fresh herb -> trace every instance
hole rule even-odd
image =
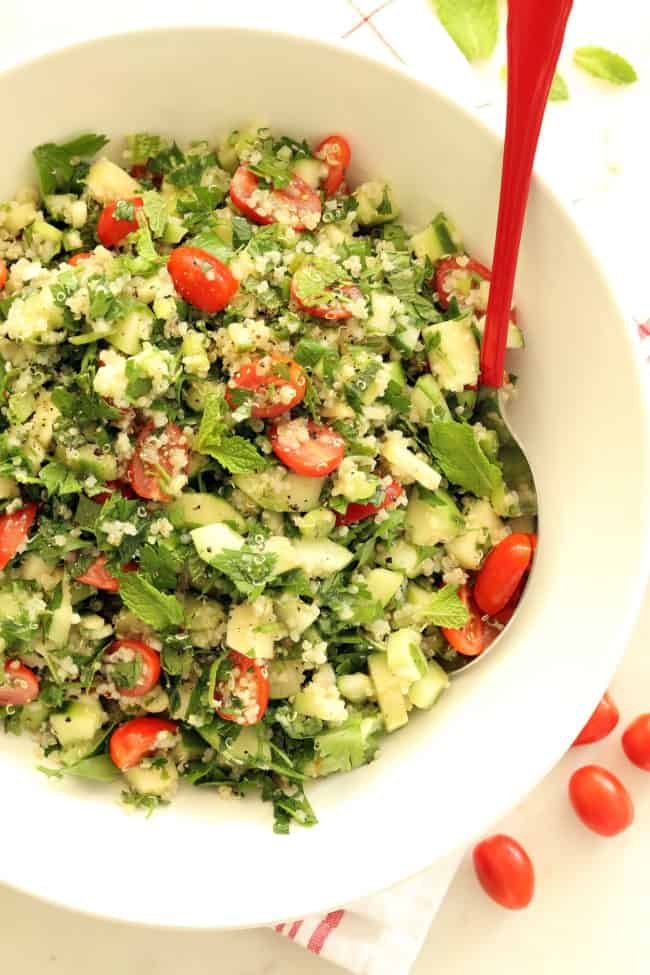
[[[425,623],[429,626],[435,626],[455,629],[463,627],[468,621],[470,617],[468,609],[457,593],[457,586],[445,585],[440,589],[430,592],[428,601],[408,608],[410,617],[415,623]]]
[[[298,269],[293,277],[292,288],[296,296],[302,304],[308,307],[327,306],[335,300],[336,294],[332,289],[334,285],[342,280],[342,269],[336,262],[321,258],[313,258]]]
[[[199,452],[210,456],[231,473],[238,474],[261,471],[268,466],[268,462],[252,443],[239,435],[229,435],[227,431],[232,423],[230,410],[221,393],[213,393],[207,399],[194,447]]]
[[[175,596],[166,594],[157,589],[153,584],[140,573],[121,573],[119,594],[124,604],[142,620],[157,631],[164,631],[181,625],[184,618],[183,606]]]
[[[465,56],[471,62],[488,58],[493,52],[497,42],[499,23],[497,0],[432,0],[434,8],[442,25]]]
[[[81,182],[87,171],[87,167],[82,165],[82,161],[93,156],[109,142],[105,135],[85,134],[63,144],[46,143],[38,146],[32,151],[37,168],[41,193],[45,196],[58,192],[80,189]]]
[[[490,462],[478,443],[474,431],[469,424],[450,421],[434,421],[429,424],[429,436],[432,454],[440,466],[445,476],[450,482],[479,497],[489,497],[502,481],[501,471],[497,465]]]
[[[335,346],[313,339],[301,338],[294,349],[294,358],[299,364],[316,372],[320,375],[328,386],[334,382],[340,362],[338,351]]]
[[[556,73],[553,78],[549,93],[549,101],[564,101],[569,100],[570,95],[568,85],[562,76],[558,73]]]
[[[229,578],[233,583],[238,591],[251,601],[258,597],[273,577],[277,556],[274,552],[261,553],[251,546],[246,546],[238,550],[224,550],[210,559],[210,564]]]
[[[144,212],[148,222],[152,237],[157,238],[161,237],[165,229],[168,217],[167,209],[165,201],[161,194],[154,190],[149,190],[142,193],[143,206]]]
[[[616,85],[626,85],[638,81],[638,75],[633,67],[624,57],[605,48],[594,46],[585,46],[574,50],[574,63],[588,73]]]
[[[39,473],[39,479],[45,487],[50,497],[58,495],[74,494],[81,491],[81,485],[71,472],[62,464],[56,462],[51,462],[42,467]]]

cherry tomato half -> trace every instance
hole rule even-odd
[[[614,836],[630,826],[634,818],[634,808],[629,792],[616,776],[601,766],[590,765],[579,768],[572,776],[569,783],[569,797],[576,814],[589,829],[603,836]]]
[[[484,561],[477,577],[474,589],[474,599],[482,612],[492,616],[504,609],[514,594],[525,573],[530,567],[533,553],[529,534],[514,533],[507,536],[491,549]]]
[[[242,366],[231,380],[224,396],[233,410],[239,405],[232,393],[235,389],[247,390],[254,393],[254,402],[251,412],[253,417],[262,418],[272,418],[288,411],[303,400],[307,387],[307,379],[301,367],[291,358],[280,356],[267,356]]]
[[[533,865],[526,851],[514,838],[503,834],[498,834],[481,841],[473,850],[473,862],[478,879],[483,889],[492,899],[505,908],[513,910],[526,908],[533,897],[535,882]]]
[[[72,266],[76,266],[80,263],[92,256],[90,252],[78,252],[70,257],[67,263]]]
[[[320,425],[314,422],[297,419],[272,427],[269,432],[269,437],[274,454],[291,470],[301,475],[311,477],[322,477],[334,471],[340,465],[345,453],[345,443],[342,437],[329,427]]]
[[[447,309],[452,296],[455,296],[462,305],[464,293],[468,286],[474,287],[484,280],[491,281],[491,270],[479,262],[461,255],[457,255],[444,258],[438,263],[434,277],[433,286],[438,295],[438,302],[443,309]]]
[[[169,257],[167,266],[176,290],[185,301],[208,314],[214,314],[226,307],[238,290],[239,283],[227,266],[210,253],[200,248],[187,246],[182,246],[174,249]]]
[[[108,558],[106,555],[100,555],[86,570],[82,575],[76,576],[74,580],[99,589],[110,592],[117,592],[119,589],[119,580],[105,568]],[[122,566],[122,572],[127,572],[136,571],[137,567],[135,563],[131,562]]]
[[[286,188],[266,190],[259,187],[259,178],[244,166],[240,166],[233,175],[230,186],[230,198],[237,208],[254,222],[266,225],[280,221],[287,224],[297,231],[302,231],[308,226],[312,230],[320,219],[322,209],[319,194],[300,178],[295,175]]]
[[[349,305],[363,298],[363,293],[356,285],[346,284],[328,290],[335,292],[335,296],[329,304],[325,305],[309,306],[303,303],[298,296],[293,279],[291,289],[291,296],[301,310],[317,318],[333,321],[346,319],[354,315]]]
[[[143,207],[143,201],[141,197],[133,197],[128,199],[116,201],[108,204],[104,207],[98,221],[97,228],[97,236],[103,246],[109,248],[114,247],[121,243],[129,234],[139,229],[139,223],[137,217],[137,211]],[[132,210],[133,216],[123,218],[119,217],[120,208]],[[114,216],[117,208],[118,216]]]
[[[139,433],[134,453],[128,465],[127,474],[128,480],[133,489],[139,497],[156,501],[168,501],[172,499],[164,492],[164,483],[167,478],[182,474],[186,471],[189,463],[189,446],[181,430],[177,425],[170,423],[161,431],[155,431],[153,423],[149,423]]]
[[[142,758],[153,753],[159,747],[158,736],[166,732],[174,735],[178,729],[175,722],[155,717],[140,717],[128,721],[117,728],[111,736],[109,748],[112,762],[123,771],[137,765]]]
[[[0,260],[0,291],[5,287],[8,277],[8,269],[6,264],[4,260]]]
[[[254,724],[261,720],[266,710],[269,699],[269,683],[266,668],[262,663],[233,650],[229,655],[231,666],[230,674],[216,685],[214,695],[217,713],[221,718],[244,726]]]
[[[442,633],[453,648],[463,655],[468,656],[478,656],[493,642],[499,631],[490,624],[483,621],[479,610],[474,601],[472,592],[466,584],[458,589],[458,594],[470,613],[470,617],[467,623],[461,628],[454,629],[450,628],[441,628]]]
[[[16,511],[0,516],[0,570],[4,569],[26,540],[37,513],[37,503],[29,502]]]
[[[158,652],[142,641],[129,639],[121,639],[113,642],[108,648],[104,656],[105,664],[117,663],[120,658],[119,651],[125,650],[130,651],[140,659],[141,671],[140,676],[134,687],[119,688],[120,696],[135,698],[147,694],[158,682],[161,670],[160,656]]]
[[[393,505],[396,500],[404,493],[401,484],[394,480],[385,489],[383,500],[379,504],[365,503],[367,504],[353,502],[348,504],[345,513],[336,513],[336,526],[349,525],[373,516],[380,511]]]
[[[137,496],[129,484],[119,480],[111,480],[106,482],[106,486],[109,490],[99,492],[93,495],[91,500],[98,504],[102,504],[110,498],[115,491],[119,491],[126,499],[134,500]]]
[[[622,745],[627,758],[640,769],[650,772],[650,713],[645,713],[636,718],[627,728],[622,737]]]
[[[590,744],[606,737],[616,726],[619,720],[619,710],[607,691],[601,699],[585,725],[574,741],[573,746]]]
[[[6,659],[4,667],[5,676],[8,682],[0,685],[0,706],[6,706],[10,705],[17,706],[26,704],[36,699],[39,692],[39,680],[34,672],[16,659]]]
[[[342,135],[331,135],[320,142],[315,151],[315,156],[323,160],[327,165],[328,171],[324,184],[324,191],[328,198],[336,193],[344,179],[345,171],[351,160],[351,150],[348,141]]]

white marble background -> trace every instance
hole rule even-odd
[[[648,975],[650,952],[648,864],[650,854],[650,777],[628,765],[615,734],[604,743],[568,754],[534,792],[497,827],[520,838],[536,861],[538,890],[529,910],[515,915],[495,907],[478,889],[466,857],[432,926],[414,974],[444,971],[445,975],[502,975],[526,970],[527,975],[607,975],[614,970],[630,975]],[[550,107],[540,153],[540,166],[564,198],[571,203],[593,246],[606,262],[630,315],[640,322],[650,318],[650,295],[646,293],[650,207],[647,175],[650,152],[650,7],[642,0],[577,0],[561,69],[571,89],[571,102]],[[89,36],[154,23],[211,21],[262,24],[335,40],[385,60],[402,59],[412,71],[428,77],[498,125],[503,118],[504,92],[499,76],[503,52],[478,71],[470,70],[434,20],[424,0],[251,0],[237,5],[220,0],[138,0],[113,0],[109,5],[77,0],[3,0],[0,30],[0,67],[52,46]],[[176,933],[124,926],[77,916],[0,887],[0,923],[3,969],[27,975],[177,975],[200,975],[226,971],[231,975],[324,975],[335,968],[264,930],[229,933]],[[566,802],[566,784],[573,768],[592,758],[609,766],[632,788],[636,806],[635,827],[611,841],[595,837],[580,826]],[[611,687],[626,721],[650,706],[650,592],[626,655]],[[570,51],[579,44],[603,44],[626,55],[639,70],[641,84],[618,91],[579,73],[570,63]],[[350,33],[365,15],[371,18]]]

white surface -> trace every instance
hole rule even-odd
[[[609,972],[614,962],[629,975],[647,971],[648,944],[646,863],[649,779],[621,763],[616,735],[604,745],[569,755],[514,815],[498,826],[515,833],[527,844],[538,866],[538,892],[533,906],[523,915],[504,914],[479,895],[466,863],[433,927],[426,950],[414,971],[422,975],[436,966],[453,973],[518,971],[523,966],[533,975],[553,969],[573,974]],[[3,961],[32,975],[47,970],[74,975],[86,970],[90,951],[97,975],[116,971],[115,945],[119,943],[119,967],[127,975],[144,970],[167,975],[181,968],[190,975],[226,965],[233,975],[315,973],[332,969],[263,931],[228,935],[155,933],[78,918],[2,890],[0,904],[4,924]],[[635,264],[635,243],[643,244],[649,214],[647,189],[632,179],[648,156],[643,144],[642,90],[593,97],[590,80],[577,79],[572,87],[573,103],[549,133],[546,166],[569,197],[607,185],[608,195],[599,205],[591,199],[581,204],[585,220],[605,251],[609,247],[611,266],[625,285],[629,306],[641,317],[648,317],[644,265]],[[611,755],[618,758],[612,765],[634,789],[638,822],[627,834],[613,841],[598,840],[577,827],[566,807],[564,789],[574,763],[593,759],[608,762]],[[615,24],[604,17],[605,3],[577,1],[575,42],[602,41],[627,52],[641,70],[650,64],[647,47],[650,34],[635,0],[622,0],[617,4]],[[646,608],[614,690],[627,720],[639,710],[648,708],[650,611]],[[59,5],[38,11],[34,3],[21,17],[18,8],[3,12],[3,55],[14,57],[21,43],[10,43],[10,29],[26,31],[28,23],[52,38],[50,21],[57,21],[58,37],[70,37],[70,23]],[[338,18],[338,5],[328,4],[327,25],[309,22],[310,4],[274,4],[274,10],[291,7],[293,17],[300,7],[307,19],[300,29],[323,35]],[[114,2],[109,30],[127,13]],[[382,50],[369,38],[367,43],[378,55]],[[423,45],[413,40],[413,46],[422,52]],[[576,91],[579,82],[589,95]],[[26,34],[12,34],[24,43]],[[160,12],[161,3],[148,8]]]

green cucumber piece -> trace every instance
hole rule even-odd
[[[408,691],[409,700],[414,706],[420,709],[430,709],[436,702],[442,693],[449,685],[449,677],[440,665],[434,661],[428,661],[426,665],[426,673],[411,685]]]
[[[385,653],[373,653],[368,658],[369,673],[374,687],[375,693],[384,721],[386,731],[391,732],[407,724],[408,716],[406,701],[401,689],[400,680],[389,669]]]
[[[215,495],[197,492],[186,492],[168,505],[167,514],[174,527],[191,529],[210,525],[218,522],[231,524],[239,531],[244,531],[246,527],[245,520],[233,506],[223,499]]]

